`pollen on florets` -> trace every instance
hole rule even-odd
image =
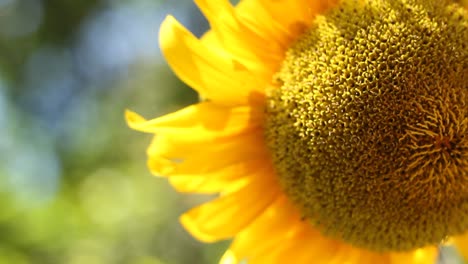
[[[468,12],[454,2],[439,0],[347,0],[325,15],[317,17],[314,25],[291,46],[275,79],[279,87],[268,91],[266,137],[281,185],[288,196],[300,209],[303,215],[327,235],[341,239],[353,245],[379,251],[401,251],[436,244],[448,236],[460,234],[468,230]]]

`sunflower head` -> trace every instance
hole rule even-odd
[[[303,215],[318,225],[327,234],[341,238],[355,245],[378,250],[407,250],[429,244],[436,244],[449,235],[459,234],[468,228],[468,48],[467,11],[454,5],[447,5],[442,1],[347,1],[337,9],[317,18],[316,22],[288,51],[280,71],[275,77],[280,88],[269,90],[266,136],[280,180],[286,192],[301,208]]]

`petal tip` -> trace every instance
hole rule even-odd
[[[147,121],[143,118],[143,117],[134,112],[130,110],[126,109],[125,112],[125,119],[129,127],[135,129],[139,126],[136,124]]]
[[[177,35],[187,33],[187,30],[180,23],[176,18],[171,15],[167,15],[161,24],[159,30],[159,43],[162,50],[164,52],[166,48],[170,47],[173,45],[177,43],[177,39],[178,39]]]
[[[201,241],[207,243],[215,242],[219,240],[203,231],[200,227],[201,226],[197,223],[197,219],[191,215],[196,208],[195,208],[190,211],[187,212],[180,216],[179,220],[182,225],[192,236]]]
[[[221,259],[219,263],[220,264],[237,264],[238,262],[237,258],[236,258],[235,254],[232,250],[228,249],[224,254]]]

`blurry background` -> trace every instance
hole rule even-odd
[[[129,130],[124,121],[124,111],[127,107],[151,119],[197,101],[197,95],[179,81],[166,65],[158,48],[158,26],[167,14],[173,14],[195,34],[200,35],[208,28],[207,24],[191,0],[0,0],[0,264],[54,263],[85,264],[127,263],[136,264],[189,263],[216,263],[228,243],[203,245],[190,237],[179,225],[178,216],[188,208],[203,201],[203,197],[176,194],[165,180],[151,176],[146,167],[146,150],[152,136]]]

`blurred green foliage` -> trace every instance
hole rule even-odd
[[[118,263],[144,264],[183,263],[215,263],[226,247],[226,243],[204,246],[189,236],[178,223],[177,217],[187,209],[206,200],[206,197],[177,195],[165,180],[151,176],[146,167],[146,149],[152,136],[130,130],[125,124],[123,114],[127,107],[152,118],[197,101],[197,95],[177,79],[163,61],[157,49],[157,27],[165,14],[174,10],[199,34],[206,29],[206,24],[190,1],[140,1],[0,0],[0,206],[0,264],[53,263],[87,264]],[[94,61],[88,59],[83,67],[83,59],[107,52],[114,47],[102,47],[101,43],[110,43],[116,47],[126,47]],[[125,40],[126,34],[144,30],[136,39]],[[110,34],[112,41],[106,40],[107,26],[114,26]],[[146,19],[138,22],[140,10],[144,10]],[[88,54],[89,48],[98,47],[95,54]],[[153,22],[145,29],[140,28],[146,21]],[[148,54],[147,46],[155,50]],[[103,40],[95,39],[104,34]]]

